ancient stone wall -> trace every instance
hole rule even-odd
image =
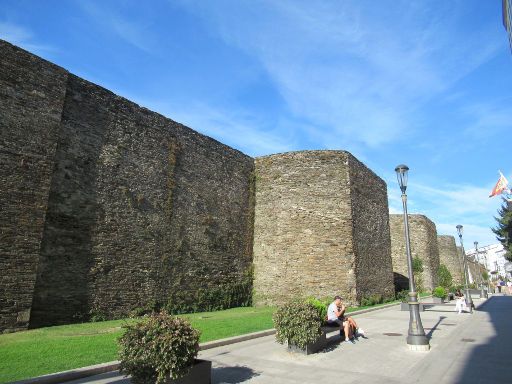
[[[358,291],[358,299],[375,295],[382,295],[387,298],[394,295],[390,232],[389,227],[389,210],[386,183],[356,158],[350,155],[348,160],[350,183],[351,210],[353,221],[353,241],[356,266],[355,270],[356,276],[356,284]]]
[[[9,186],[2,201],[11,213],[8,220],[2,222],[2,263],[9,274],[2,274],[2,311],[10,316],[0,330],[13,330],[15,324],[12,317],[27,313],[33,303],[30,327],[79,321],[92,315],[110,318],[126,315],[132,309],[158,302],[179,310],[195,310],[210,306],[235,306],[249,303],[252,289],[253,159],[214,140],[68,73],[6,43],[0,45],[2,97],[2,143],[2,179]],[[25,299],[23,308],[15,294]]]
[[[437,286],[437,274],[439,266],[439,253],[436,228],[434,223],[424,215],[414,214],[408,216],[411,252],[412,258],[419,257],[423,262],[423,268],[424,270],[422,274],[423,288],[428,291]],[[404,235],[403,214],[390,214],[390,221],[391,243],[391,251],[393,266],[393,271],[395,275],[395,283],[398,289],[408,289],[408,271]]]
[[[0,330],[14,331],[27,328],[31,309],[36,273],[50,186],[59,131],[67,74],[65,70],[0,40],[0,252]]]
[[[457,250],[455,238],[453,236],[445,235],[440,235],[436,238],[438,239],[438,244],[440,264],[444,264],[452,276],[454,286],[455,285],[463,284],[464,278],[462,267],[462,261],[459,253]]]
[[[468,268],[470,277],[469,279],[469,283],[474,283],[478,285],[481,283],[482,278],[481,274],[484,270],[484,268],[482,265],[475,261],[473,257],[468,257]]]
[[[302,151],[267,156],[256,159],[256,199],[254,233],[254,301],[258,304],[277,304],[299,296],[329,297],[341,293],[347,302],[356,303],[363,297],[373,293],[388,294],[392,292],[392,285],[387,216],[387,197],[385,183],[346,151]]]

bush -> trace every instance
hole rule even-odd
[[[414,278],[416,285],[416,289],[419,293],[424,291],[423,280],[422,272],[424,271],[423,262],[420,258],[416,256],[412,260],[412,266]]]
[[[433,291],[433,296],[439,298],[445,298],[447,294],[447,292],[445,288],[441,286],[437,286]]]
[[[449,289],[450,292],[455,293],[457,290],[461,290],[462,291],[464,287],[463,285],[454,285],[449,288]]]
[[[396,299],[401,301],[402,302],[407,303],[409,300],[409,291],[407,290],[401,290],[403,291],[399,291],[396,295]]]
[[[383,303],[384,301],[384,299],[382,295],[380,294],[374,294],[367,297],[363,297],[361,300],[360,305],[363,306],[370,306]]]
[[[327,310],[330,303],[330,302],[323,301],[315,298],[311,297],[306,300],[306,303],[308,303],[315,307],[318,313],[319,318],[323,321],[322,322],[326,320],[327,316]]]
[[[187,374],[193,364],[199,350],[199,332],[191,327],[188,321],[161,312],[157,314],[153,314],[144,320],[133,325],[124,326],[126,331],[119,339],[120,350],[119,355],[121,372],[132,375],[133,383],[162,383],[168,378],[176,379]]]
[[[444,264],[440,264],[439,268],[438,269],[438,281],[439,285],[447,289],[452,285],[453,281],[452,276],[448,269]]]
[[[298,346],[300,348],[305,348],[307,344],[315,342],[321,334],[321,326],[324,318],[320,316],[317,307],[309,302],[299,301],[292,301],[278,308],[273,316],[274,327],[276,328],[276,340],[283,345],[287,340],[289,344]]]

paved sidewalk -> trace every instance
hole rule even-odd
[[[400,311],[398,306],[357,316],[356,320],[367,333],[368,339],[361,339],[355,344],[341,342],[336,334],[332,334],[333,343],[323,352],[307,356],[287,352],[286,347],[276,343],[273,335],[202,351],[199,356],[213,361],[212,383],[320,383],[324,382],[357,383],[455,383],[466,384],[471,383],[512,382],[510,366],[502,362],[512,341],[512,297],[495,295],[479,310],[472,314],[455,314],[453,306],[435,306],[421,313],[422,322],[430,338],[431,352],[417,352],[407,350],[406,339],[409,313]],[[130,383],[129,379],[125,378],[116,371],[71,382],[75,384],[82,383]],[[482,302],[478,299],[474,299],[477,306]]]

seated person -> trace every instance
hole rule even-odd
[[[364,331],[360,328],[358,326],[356,322],[353,318],[348,316],[344,316],[344,319],[348,321],[352,331],[352,334],[357,337],[358,336],[360,335],[364,337]],[[340,305],[342,305],[338,307],[341,309],[343,309],[343,313],[345,311],[345,307],[342,301],[340,299]]]
[[[456,302],[455,311],[459,313],[459,314],[462,313],[463,310],[467,310],[467,308],[464,296],[460,289],[457,289],[456,293],[455,291],[455,296]]]
[[[342,304],[340,296],[335,296],[334,300],[329,306],[327,312],[327,323],[331,325],[338,325],[340,328],[340,333],[344,330],[345,337],[345,341],[350,341],[354,342],[353,337],[352,328],[349,321],[345,319],[344,314],[346,307]]]

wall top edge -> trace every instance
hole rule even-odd
[[[83,78],[52,62],[30,52],[22,48],[0,38],[0,50],[8,49],[12,50],[21,55],[26,55],[34,59],[39,60],[52,66],[56,69],[64,72],[68,74],[68,76],[78,79],[86,84],[100,89],[101,91],[111,95],[117,99],[129,105],[143,113],[148,114],[152,114],[156,117],[162,118],[166,120],[172,125],[172,124],[176,125],[193,136],[199,136],[209,141],[236,153],[248,159],[253,160],[253,158],[239,150],[229,146],[209,136],[199,132],[160,113],[151,110],[135,102],[115,93],[111,90],[93,82]]]
[[[333,157],[337,156],[341,156],[345,157],[348,155],[352,156],[349,151],[341,150],[300,150],[298,151],[294,151],[284,152],[255,157],[255,161],[271,158],[297,157],[303,156],[304,155],[308,155],[312,156],[317,155],[332,155]]]

